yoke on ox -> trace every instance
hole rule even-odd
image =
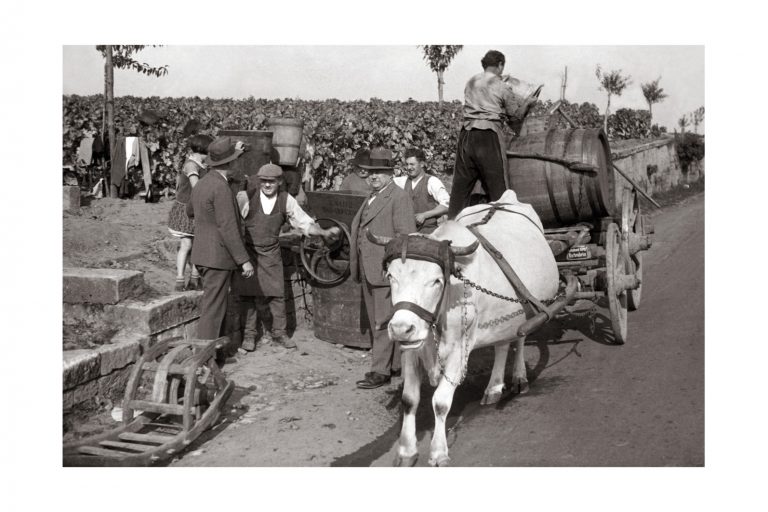
[[[469,354],[474,349],[491,345],[495,346],[495,361],[482,403],[491,404],[499,400],[504,389],[504,373],[510,342],[515,341],[512,383],[522,391],[527,387],[524,353],[525,335],[536,325],[540,325],[571,298],[576,284],[570,283],[566,294],[556,297],[559,287],[558,269],[552,252],[545,238],[540,220],[530,205],[519,203],[514,192],[509,189],[497,203],[475,206],[463,210],[455,221],[446,222],[429,236],[411,235],[388,239],[367,233],[374,243],[386,244],[385,267],[391,286],[391,294],[395,311],[389,323],[389,336],[401,344],[404,381],[403,397],[404,416],[395,465],[414,465],[418,456],[416,443],[415,414],[419,401],[422,370],[426,370],[431,385],[437,386],[432,400],[435,417],[435,427],[430,449],[430,464],[441,466],[449,462],[445,425],[455,390],[465,376]],[[514,266],[513,277],[509,277],[509,266]]]

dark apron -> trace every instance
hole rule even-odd
[[[439,203],[429,195],[427,184],[430,175],[424,174],[417,186],[414,189],[410,177],[406,181],[405,190],[411,197],[414,209],[414,213],[420,213],[434,209]],[[428,234],[435,230],[437,226],[437,217],[431,217],[424,222],[418,229],[418,233]]]
[[[249,279],[244,278],[237,271],[233,280],[233,288],[237,294],[244,296],[255,296],[280,297],[284,296],[284,279],[282,257],[278,237],[282,226],[286,220],[286,212],[287,192],[280,192],[274,208],[271,214],[265,214],[261,208],[260,193],[257,189],[249,202],[249,212],[245,220],[245,237],[246,247],[255,269],[254,275]]]

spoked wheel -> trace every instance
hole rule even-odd
[[[630,311],[639,309],[642,291],[642,252],[638,251],[634,255],[630,255],[629,246],[629,239],[631,235],[643,235],[642,218],[637,193],[632,189],[625,189],[622,198],[621,238],[622,244],[622,252],[625,257],[627,262],[627,266],[626,270],[627,274],[634,274],[641,283],[637,288],[627,290],[627,306]]]
[[[627,336],[627,290],[620,285],[627,272],[627,267],[632,265],[628,257],[624,256],[621,246],[621,235],[617,224],[611,223],[608,228],[606,235],[606,294],[614,336],[615,344],[624,344]]]
[[[301,237],[300,256],[302,264],[306,270],[315,281],[323,285],[334,285],[343,281],[349,274],[349,256],[351,236],[346,225],[334,219],[322,218],[316,221],[325,229],[331,226],[340,227],[343,236],[330,246],[326,246],[321,237]]]

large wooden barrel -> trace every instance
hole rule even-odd
[[[301,119],[287,118],[270,118],[266,124],[268,129],[274,133],[272,143],[280,156],[279,165],[294,166],[297,164],[302,137],[304,123]]]
[[[269,131],[243,130],[222,130],[218,132],[218,136],[228,136],[242,142],[247,145],[247,151],[238,158],[232,162],[231,167],[233,171],[231,179],[235,191],[245,189],[246,178],[256,174],[261,166],[271,162],[276,156],[273,146],[273,133]]]
[[[312,288],[314,333],[317,338],[326,341],[351,346],[366,348],[371,346],[370,328],[362,296],[361,286],[348,276],[342,283],[331,286],[325,286],[315,283]],[[307,191],[307,209],[315,218],[322,219],[330,218],[343,223],[350,228],[355,215],[368,194],[346,191]],[[317,271],[321,274],[328,269],[322,268],[322,261]],[[327,228],[332,225],[320,220],[322,227]]]
[[[593,164],[597,172],[593,174],[570,171],[562,165],[531,158],[508,157],[508,182],[520,201],[532,204],[546,228],[563,227],[583,221],[587,222],[615,214],[615,176],[611,164],[611,155],[607,138],[602,130],[578,128],[574,129],[552,129],[544,132],[532,133],[512,140],[506,149],[513,153],[530,154],[534,153],[557,157],[564,160]]]

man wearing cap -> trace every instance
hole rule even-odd
[[[284,280],[282,256],[278,237],[282,226],[286,221],[305,236],[321,236],[328,244],[339,238],[341,232],[338,227],[323,229],[300,207],[296,199],[286,191],[279,191],[283,178],[283,172],[280,166],[271,163],[261,166],[256,175],[260,186],[256,188],[249,187],[247,192],[238,194],[241,215],[245,218],[245,239],[250,258],[255,262],[255,277],[251,279],[235,278],[234,289],[240,296],[241,310],[245,318],[245,324],[242,348],[251,352],[256,349],[257,310],[268,306],[272,317],[272,341],[287,348],[296,348],[295,342],[287,337],[286,329],[287,325],[284,289]],[[260,343],[268,343],[266,332]]]
[[[361,160],[359,165],[370,173],[367,179],[372,191],[370,198],[364,201],[352,222],[351,233],[350,270],[352,278],[361,283],[363,297],[372,334],[372,356],[371,371],[365,374],[365,378],[355,384],[362,389],[374,389],[390,382],[392,373],[400,371],[400,350],[396,343],[390,340],[387,328],[387,322],[392,313],[392,306],[389,282],[384,276],[382,263],[384,255],[384,247],[371,243],[364,233],[368,229],[375,235],[391,237],[417,232],[411,199],[401,188],[392,183],[393,164],[391,151],[384,148],[376,148],[371,151],[368,160]]]
[[[405,151],[406,175],[396,177],[392,180],[407,192],[412,199],[418,233],[429,234],[437,228],[437,219],[448,211],[450,197],[440,179],[426,173],[426,158],[423,149],[410,148]]]
[[[371,188],[367,181],[368,174],[368,170],[360,166],[360,163],[366,163],[370,158],[370,150],[366,149],[359,149],[351,163],[354,172],[349,173],[343,180],[339,189],[341,191],[349,191],[365,193],[367,194],[371,192]]]
[[[525,99],[515,94],[512,86],[501,77],[505,63],[505,55],[495,50],[489,50],[481,61],[483,72],[472,77],[467,83],[464,91],[465,101],[462,127],[459,135],[448,217],[453,218],[465,207],[469,205],[470,196],[477,181],[481,182],[491,201],[497,201],[506,190],[504,145],[503,138],[503,123],[505,119],[519,120],[524,118],[530,108],[537,99],[537,93]]]
[[[241,236],[241,224],[236,200],[227,182],[230,171],[228,164],[243,154],[242,148],[230,137],[220,137],[210,144],[205,162],[210,169],[192,190],[190,201],[187,205],[187,214],[195,220],[194,232],[195,242],[192,247],[191,263],[197,267],[202,278],[203,292],[197,336],[201,339],[215,339],[219,337],[226,310],[232,271],[241,266],[243,277],[249,278],[255,273]]]

